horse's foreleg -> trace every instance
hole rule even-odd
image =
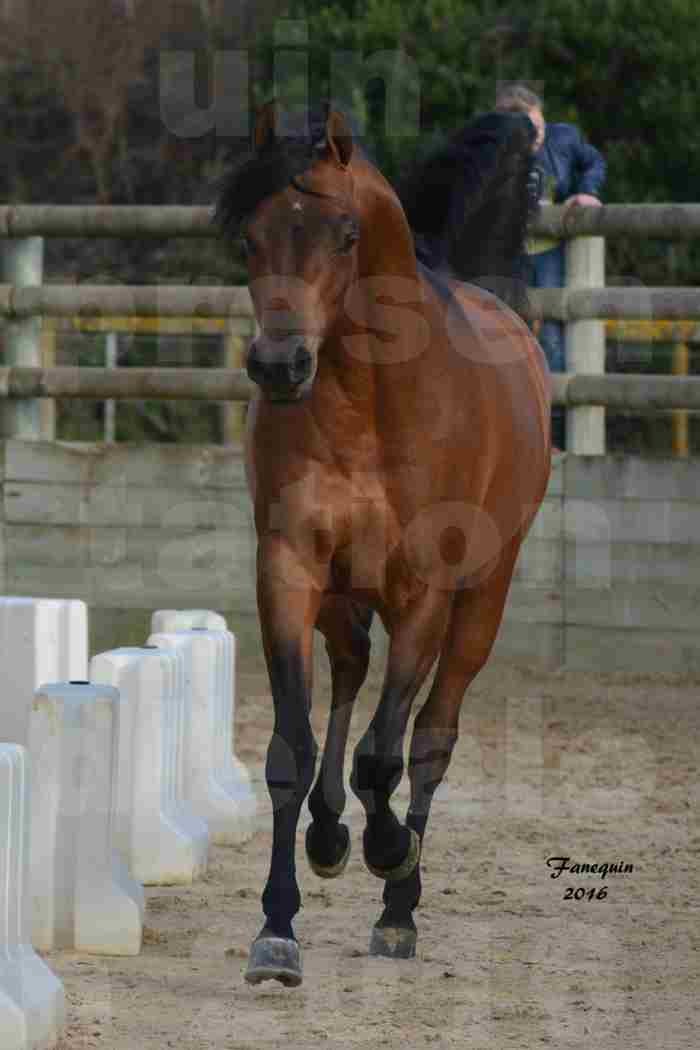
[[[313,821],[307,830],[306,849],[310,865],[316,874],[324,878],[334,878],[343,873],[350,854],[350,838],[347,826],[339,822],[346,800],[343,778],[344,757],[354,702],[367,673],[370,649],[369,628],[372,612],[360,612],[346,599],[339,597],[325,600],[319,626],[325,635],[332,676],[332,702],[321,767],[308,802]]]
[[[400,823],[390,806],[390,799],[403,774],[403,741],[412,703],[430,671],[439,648],[449,607],[448,595],[432,590],[393,631],[390,642],[387,670],[379,704],[367,730],[355,750],[351,787],[363,805],[368,819],[363,841],[365,860],[370,871],[379,877],[390,881],[404,879],[416,865],[419,852],[419,839],[414,830]]]
[[[268,748],[265,774],[273,809],[273,843],[269,875],[262,896],[265,925],[252,947],[246,978],[252,984],[272,977],[289,985],[301,982],[300,956],[291,923],[301,904],[295,865],[295,836],[302,803],[312,783],[317,751],[310,724],[313,626],[320,602],[320,594],[313,590],[292,590],[281,585],[280,577],[259,573],[258,598],[264,647],[274,704],[274,732]]]

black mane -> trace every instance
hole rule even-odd
[[[464,280],[490,289],[527,320],[531,319],[526,289],[525,241],[527,226],[537,208],[529,188],[534,128],[528,118],[520,114],[491,113],[475,119],[402,180],[395,187],[415,237],[418,258],[433,269],[447,271]],[[331,103],[327,101],[286,116],[275,137],[259,150],[248,150],[222,179],[213,219],[223,236],[236,238],[244,221],[268,197],[283,190],[293,179],[311,169],[325,143],[325,130]],[[353,127],[354,143],[359,144]]]
[[[241,224],[267,198],[283,190],[296,177],[308,171],[314,164],[325,144],[326,125],[330,109],[340,110],[340,106],[324,100],[304,110],[281,113],[282,124],[277,130],[277,137],[273,138],[259,151],[250,149],[235,161],[231,170],[222,179],[213,220],[225,236],[238,237]],[[352,129],[355,146],[359,145],[352,118],[344,111],[342,112]]]
[[[510,113],[490,113],[475,119],[397,184],[397,191],[416,239],[417,254],[424,262],[436,269],[449,271],[461,280],[480,285],[492,291],[529,321],[531,312],[527,296],[525,241],[528,224],[538,208],[530,186],[533,163],[532,144],[536,130],[526,116]]]

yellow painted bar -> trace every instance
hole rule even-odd
[[[689,457],[689,418],[687,410],[680,409],[673,412],[673,452],[676,457],[685,458]],[[675,376],[687,376],[689,364],[689,354],[687,344],[679,342],[674,345],[673,352],[672,371]]]
[[[230,322],[224,318],[190,317],[131,317],[127,316],[117,317],[93,317],[73,316],[67,320],[66,326],[76,331],[99,333],[114,331],[144,334],[222,334],[230,329]]]
[[[67,319],[45,318],[59,329],[65,327],[77,331],[96,333],[114,331],[130,332],[140,334],[222,334],[230,330],[230,320],[223,318],[195,317],[157,317],[104,316],[90,317],[76,315]],[[625,342],[678,342],[691,343],[700,342],[700,323],[693,321],[607,320],[605,326],[607,338]],[[251,316],[251,327],[254,320]]]
[[[606,320],[605,325],[607,338],[625,342],[658,342],[677,343],[700,342],[700,324],[696,321]]]

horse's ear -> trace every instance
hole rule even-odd
[[[344,167],[349,164],[353,150],[353,139],[352,132],[349,122],[343,114],[336,110],[331,109],[328,114],[326,125],[326,142],[329,150],[339,164]]]
[[[276,136],[276,129],[278,121],[278,103],[276,99],[272,99],[263,106],[258,112],[252,136],[252,141],[253,149],[257,152],[263,149],[266,145],[274,140]]]

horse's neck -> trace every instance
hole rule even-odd
[[[416,259],[412,234],[402,210],[391,190],[380,188],[367,205],[358,258],[358,277],[350,288],[326,344],[320,350],[318,399],[313,412],[315,433],[322,433],[336,460],[358,469],[425,466],[425,441],[454,442],[461,449],[460,456],[473,454],[476,463],[495,423],[483,390],[494,390],[494,357],[487,347],[486,331],[501,331],[493,317],[493,296],[485,307],[480,290],[425,279]],[[507,325],[508,310],[500,318]]]
[[[397,197],[390,185],[375,169],[368,169],[364,179],[358,180],[358,193],[364,218],[363,236],[360,243],[359,278],[379,278],[392,276],[418,281],[417,263],[412,233],[405,215]]]
[[[391,417],[394,402],[401,404],[401,387],[416,381],[417,374],[427,364],[420,360],[426,339],[420,340],[426,329],[415,312],[423,306],[427,311],[426,286],[418,270],[412,234],[397,198],[388,183],[372,169],[372,173],[358,193],[364,219],[359,251],[357,277],[345,298],[345,308],[338,326],[336,369],[350,396],[366,400],[370,397],[379,405],[385,417]]]
[[[349,287],[332,332],[320,352],[319,380],[322,393],[313,415],[319,428],[332,434],[334,448],[343,447],[342,457],[355,461],[389,449],[407,455],[422,431],[429,431],[443,392],[439,380],[449,366],[446,361],[443,312],[434,291],[419,272],[410,228],[392,188],[381,178],[370,173],[366,180],[357,178],[356,199],[363,217],[356,281]],[[347,437],[342,443],[337,440],[339,429]]]

